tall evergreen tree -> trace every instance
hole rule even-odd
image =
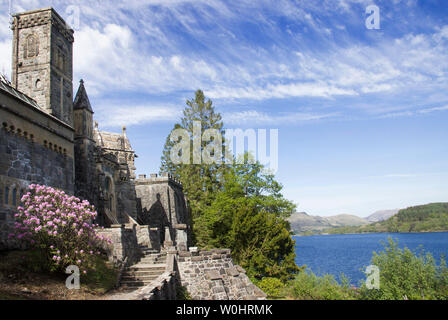
[[[185,194],[189,202],[189,206],[194,223],[204,211],[206,207],[210,205],[216,192],[222,188],[221,178],[225,169],[225,165],[217,163],[208,164],[202,163],[195,163],[193,154],[194,148],[193,137],[194,139],[194,124],[200,122],[200,135],[207,129],[217,129],[224,137],[222,118],[220,114],[215,112],[214,107],[211,100],[206,100],[204,94],[200,89],[195,92],[195,98],[187,101],[180,123],[175,124],[173,130],[178,129],[184,129],[189,133],[190,145],[190,164],[174,164],[171,158],[171,152],[175,144],[171,139],[171,134],[167,137],[162,156],[161,163],[160,172],[168,172],[180,180],[183,185]],[[202,152],[210,141],[201,141],[200,150]],[[224,154],[224,142],[222,148],[222,154]]]
[[[294,211],[295,205],[282,197],[281,191],[282,187],[275,179],[273,175],[266,173],[262,165],[248,161],[242,165],[240,161],[229,163],[224,157],[226,144],[223,139],[217,150],[221,149],[220,163],[207,164],[203,161],[195,164],[194,150],[198,143],[193,141],[198,129],[203,133],[208,129],[216,129],[224,137],[223,124],[221,115],[215,112],[212,102],[205,99],[203,92],[199,89],[195,94],[195,98],[187,101],[180,123],[176,124],[167,139],[164,147],[160,171],[170,173],[179,179],[183,185],[193,222],[193,234],[196,244],[203,248],[222,247],[231,248],[235,260],[248,269],[249,276],[276,277],[285,280],[299,270],[294,261],[295,256],[294,241],[291,236],[289,223],[285,219]],[[188,139],[190,151],[186,158],[190,163],[175,163],[171,154],[182,156],[183,151],[176,148],[176,144],[183,141],[172,141],[171,133],[177,129],[185,129],[189,136],[182,135],[184,139]],[[205,139],[199,145],[200,153],[212,142]],[[252,155],[244,154],[243,159],[249,160]],[[176,131],[173,138],[178,139]]]

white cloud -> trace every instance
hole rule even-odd
[[[408,117],[420,114],[426,114],[435,112],[439,112],[448,111],[448,105],[444,106],[427,108],[423,108],[415,110],[410,110],[398,112],[392,112],[383,114],[378,117],[380,118],[391,118],[404,117]]]
[[[9,40],[1,41],[0,44],[0,72],[6,74],[11,80],[11,53],[12,49],[11,45],[11,41],[8,39]]]
[[[437,107],[430,108],[419,110],[419,113],[428,113],[440,111],[447,111],[448,109],[448,105],[445,106]]]
[[[182,114],[180,109],[174,106],[168,105],[159,105],[157,106],[118,106],[98,107],[96,111],[99,111],[100,116],[98,120],[100,121],[102,126],[111,127],[115,127],[137,125],[145,123],[159,122],[164,121],[174,122],[178,120]]]
[[[280,114],[269,114],[264,112],[260,112],[255,110],[248,110],[246,111],[236,112],[232,112],[224,113],[223,116],[224,123],[234,125],[256,124],[257,125],[281,125],[290,124],[305,123],[305,122],[321,120],[337,116],[336,113],[319,114],[315,114],[304,112],[291,112]]]
[[[221,1],[153,0],[133,1],[82,1],[80,30],[75,33],[74,62],[75,78],[85,78],[90,95],[103,97],[113,93],[124,91],[146,94],[173,94],[202,88],[209,97],[215,99],[258,100],[274,98],[357,98],[366,101],[372,96],[416,94],[422,100],[437,93],[438,99],[434,105],[446,102],[448,95],[444,89],[448,86],[448,26],[437,26],[431,34],[410,33],[395,39],[385,36],[369,43],[357,41],[348,35],[340,41],[328,40],[323,48],[317,50],[310,44],[304,44],[305,31],[293,31],[276,23],[272,17],[282,17],[297,22],[323,36],[340,32],[346,34],[350,24],[342,25],[341,17],[351,16],[361,7],[372,2],[366,0],[323,1],[319,5],[313,2],[294,3],[286,0],[257,2],[243,1],[230,5]],[[10,43],[4,38],[8,29],[6,15],[0,15],[0,65],[10,69]],[[252,42],[241,29],[240,23],[256,25],[262,31],[264,43]],[[391,113],[394,107],[378,106],[372,98],[367,112],[374,113],[375,108],[381,108],[385,116],[415,115],[416,110],[409,111],[404,107],[400,114]],[[17,1],[15,8],[31,9],[46,6],[43,1]],[[335,14],[340,15],[336,24],[329,25],[323,18]],[[54,1],[62,16],[67,5],[61,1]],[[339,109],[355,107],[338,105]]]

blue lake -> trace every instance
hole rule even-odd
[[[348,277],[353,285],[358,285],[360,281],[365,280],[365,274],[359,269],[365,269],[370,263],[373,251],[379,252],[384,250],[384,245],[389,237],[397,240],[401,248],[407,247],[415,253],[421,245],[425,252],[430,252],[439,262],[441,254],[448,256],[448,232],[442,233],[393,233],[371,234],[329,235],[301,236],[295,236],[296,244],[296,262],[298,266],[307,265],[307,269],[310,269],[318,275],[331,274],[338,280],[341,273]]]

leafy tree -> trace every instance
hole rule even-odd
[[[190,153],[188,156],[191,164],[175,164],[171,156],[175,143],[168,137],[164,147],[160,171],[169,172],[182,182],[193,220],[193,233],[196,244],[201,248],[222,247],[231,248],[235,260],[248,270],[249,275],[255,275],[261,277],[278,277],[285,280],[299,270],[294,261],[295,256],[294,243],[290,231],[290,226],[286,219],[294,210],[294,205],[281,195],[282,186],[275,180],[273,175],[266,173],[260,164],[251,162],[247,164],[231,163],[224,158],[226,143],[222,141],[222,163],[204,164],[206,163],[194,164],[193,139],[197,123],[200,122],[200,128],[203,132],[207,129],[217,129],[224,137],[223,124],[220,114],[215,112],[211,100],[205,100],[204,93],[198,89],[193,100],[188,100],[181,121],[175,125],[173,129],[185,129],[189,134]],[[211,141],[202,141],[200,151],[204,150]],[[245,155],[246,160],[250,155]]]
[[[200,233],[197,240],[200,244],[215,247],[224,247],[231,248],[233,256],[237,262],[247,269],[249,275],[260,277],[276,277],[286,280],[299,269],[295,263],[295,252],[294,248],[295,242],[291,237],[290,226],[286,219],[295,210],[295,205],[284,198],[281,193],[282,186],[275,180],[273,175],[265,172],[262,165],[258,163],[236,164],[228,168],[223,178],[223,189],[216,196],[214,200],[198,220],[196,228],[205,231]]]

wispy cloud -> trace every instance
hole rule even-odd
[[[416,174],[398,173],[392,173],[390,174],[380,175],[374,176],[370,176],[367,178],[411,178],[419,176]]]
[[[248,111],[234,112],[223,113],[223,119],[226,124],[237,125],[245,125],[250,124],[261,125],[283,125],[303,123],[320,120],[332,118],[336,117],[338,115],[335,113],[321,114],[313,114],[305,112],[292,112],[277,114],[271,114],[254,110],[246,110]]]
[[[446,109],[425,110],[417,107],[403,106],[402,110],[395,110],[395,101],[412,97],[413,105],[440,105],[448,101],[448,27],[447,23],[418,29],[425,19],[403,29],[374,32],[365,31],[363,18],[365,8],[372,1],[364,0],[323,1],[318,4],[313,1],[294,2],[285,0],[271,1],[191,1],[184,0],[106,1],[87,0],[78,2],[51,1],[63,17],[68,4],[78,5],[81,13],[80,29],[75,32],[74,56],[75,78],[83,78],[88,81],[90,96],[105,97],[115,92],[150,95],[170,94],[176,99],[200,87],[211,98],[219,102],[228,100],[259,101],[270,99],[320,99],[337,100],[332,104],[338,113],[350,113],[359,106],[366,105],[356,110],[368,116],[376,113],[383,117],[412,116]],[[378,1],[385,8],[383,18],[392,25],[391,16],[407,18],[403,14],[418,15],[415,1],[396,1],[393,5],[385,1]],[[10,39],[7,14],[0,14],[0,66],[9,69],[11,58]],[[49,6],[46,1],[15,0],[13,10],[26,10]],[[281,115],[267,117],[258,109],[260,122],[268,119],[287,120]],[[310,114],[329,113],[324,104]],[[301,121],[300,115],[291,118]],[[403,6],[408,10],[404,13],[400,10]],[[428,102],[428,97],[433,97],[434,101]],[[346,98],[352,99],[348,104]]]
[[[180,109],[171,105],[160,105],[158,106],[118,106],[98,107],[100,116],[96,120],[100,121],[102,126],[109,127],[115,127],[137,125],[145,123],[162,122],[176,122],[180,117],[182,113]],[[108,108],[108,112],[104,110]]]
[[[448,111],[448,105],[444,105],[446,106],[435,107],[425,108],[415,110],[411,110],[396,112],[386,113],[379,116],[379,118],[390,118],[405,117],[409,117],[421,114],[427,114],[437,112]]]

